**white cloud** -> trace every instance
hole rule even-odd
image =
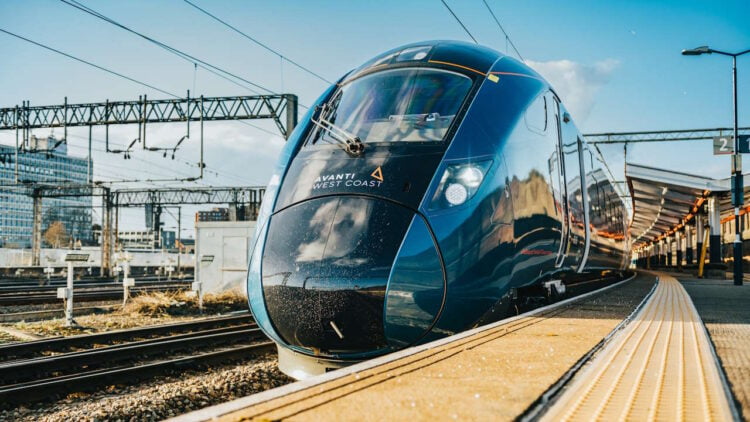
[[[566,107],[577,121],[584,121],[588,116],[595,103],[598,91],[609,82],[612,74],[619,65],[619,61],[614,59],[608,59],[587,65],[568,60],[559,60],[542,62],[532,61],[526,61],[529,65],[547,79],[561,98]]]

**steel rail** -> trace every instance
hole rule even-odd
[[[236,347],[228,349],[168,360],[159,361],[148,364],[87,372],[73,375],[4,387],[0,387],[0,403],[15,404],[50,398],[56,395],[79,391],[92,391],[104,385],[117,384],[136,381],[164,373],[171,370],[182,370],[203,365],[221,363],[235,359],[241,359],[270,352],[275,349],[275,344],[270,341],[256,344]]]
[[[17,293],[19,294],[28,293],[32,294],[36,293],[55,292],[58,287],[65,287],[65,283],[55,283],[46,285],[10,286],[0,286],[0,295]],[[190,286],[193,280],[191,279],[186,279],[182,280],[162,280],[144,281],[136,282],[136,286],[144,287],[163,286],[178,286],[185,285]],[[122,283],[115,281],[108,281],[104,282],[74,283],[75,289],[89,290],[122,287]]]
[[[0,306],[38,304],[55,303],[61,300],[54,294],[39,294],[37,295],[0,295]],[[122,297],[122,288],[105,291],[87,292],[79,292],[75,293],[75,300],[78,302],[86,302],[117,299]],[[130,290],[131,295],[147,293],[186,290],[190,285],[181,286],[138,287],[132,288]]]
[[[48,294],[50,291],[55,292],[59,286],[46,287],[46,290],[30,291],[25,288],[15,290],[8,290],[4,292],[0,291],[0,297],[7,297],[15,295],[21,295],[38,296]],[[121,291],[121,285],[115,284],[113,283],[112,285],[83,287],[77,286],[75,287],[78,292],[80,288],[80,293],[98,293],[114,291]],[[137,285],[134,287],[146,290],[157,288],[165,288],[189,286],[191,283],[177,282],[164,282],[160,283],[154,283]],[[38,287],[33,288],[37,289]]]
[[[30,381],[39,377],[60,373],[75,371],[85,368],[87,369],[104,365],[146,357],[158,356],[208,345],[219,345],[235,343],[252,339],[262,338],[263,334],[257,326],[247,324],[239,327],[221,328],[204,332],[191,333],[163,338],[146,340],[119,345],[115,345],[83,351],[16,361],[12,361],[0,364],[0,385],[8,385],[14,382]]]
[[[247,323],[253,320],[249,313],[243,312],[242,314],[201,320],[134,328],[91,334],[43,339],[25,342],[0,345],[0,356],[6,357],[15,356],[23,356],[42,351],[64,350],[73,347],[79,347],[83,345],[104,344],[129,339],[140,338],[157,335],[203,329],[207,329],[220,326]]]

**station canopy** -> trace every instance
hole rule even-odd
[[[633,209],[633,219],[630,228],[630,235],[634,249],[638,249],[673,233],[689,223],[709,196],[713,194],[719,194],[721,211],[731,212],[731,205],[729,199],[730,179],[716,179],[629,163],[626,166],[626,178],[632,199]],[[748,176],[744,176],[746,204],[748,197]]]

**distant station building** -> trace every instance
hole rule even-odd
[[[257,211],[246,205],[239,205],[226,208],[214,208],[208,211],[198,211],[195,216],[195,222],[214,222],[237,221],[244,221],[255,220],[257,217]]]
[[[116,239],[117,247],[126,250],[151,250],[155,249],[155,245],[159,244],[159,249],[164,249],[169,250],[176,249],[176,231],[164,230],[157,232],[151,230],[135,231],[130,231],[119,231]],[[96,245],[101,245],[101,230],[95,230],[93,234]]]
[[[16,180],[16,161],[15,146],[0,145],[0,186],[13,185],[17,183],[69,183],[84,184],[88,182],[88,173],[93,167],[93,162],[89,164],[86,157],[69,156],[66,143],[52,136],[45,138],[38,138],[32,135],[28,149],[18,155],[18,180]],[[66,198],[45,198],[42,202],[42,234],[54,223],[59,222],[56,226],[56,238],[67,243],[52,246],[67,247],[70,242],[86,244],[92,243],[92,197],[68,197]],[[32,246],[33,202],[31,197],[13,189],[0,187],[0,247],[26,248]]]
[[[229,210],[226,208],[215,208],[208,211],[197,211],[195,221],[198,222],[210,222],[225,221],[229,221]]]

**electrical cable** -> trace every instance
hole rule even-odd
[[[210,172],[222,177],[233,178],[244,183],[245,179],[241,175],[210,169],[204,169],[204,172]],[[161,167],[160,164],[155,163],[139,157],[135,157],[132,159],[143,162],[152,166]],[[105,145],[106,141],[101,139],[91,137],[92,142]],[[189,177],[189,174],[182,173],[177,170],[171,169],[169,171],[181,176]],[[183,160],[176,160],[191,167],[197,166],[197,163],[193,163]],[[70,134],[67,136],[84,140],[88,140],[88,137]],[[75,145],[69,145],[69,147],[85,149],[88,147]],[[91,149],[98,152],[106,152],[104,149],[96,148]]]
[[[66,0],[61,0],[63,3],[76,8],[126,30],[148,40],[153,43],[193,63],[195,69],[199,65],[195,62],[205,63],[206,66],[214,66],[210,64],[180,51],[149,37],[130,29],[74,0],[70,2]],[[77,57],[19,35],[0,28],[0,31],[12,36],[80,62],[111,74],[176,98],[182,98],[177,95],[143,82]],[[279,135],[263,128],[244,121],[238,121],[241,123],[259,130],[273,136],[285,139]],[[223,71],[230,75],[274,94],[274,92],[266,88],[227,72]],[[212,172],[219,177],[232,177],[238,180],[244,180],[238,176],[230,175],[220,175],[218,171],[212,170],[207,171]],[[244,88],[249,89],[203,66],[201,67],[219,76]],[[279,56],[293,64],[299,65],[276,52]],[[172,171],[179,174],[178,171]],[[215,68],[224,71],[217,67]]]
[[[193,176],[175,169],[167,168],[162,165],[136,156],[131,159],[147,164],[151,167],[155,167],[160,168],[180,177],[185,178]],[[233,179],[242,183],[246,183],[246,179],[240,175],[233,173],[210,169],[204,169],[204,173],[212,174],[220,178],[226,178]],[[180,159],[175,161],[192,168],[196,167],[198,163],[193,163]],[[87,146],[85,146],[68,143],[68,148],[87,150]],[[106,167],[113,167],[120,168],[124,170],[132,170],[131,168],[114,164],[108,163]],[[88,137],[71,134],[69,132],[68,137],[84,140],[88,140]],[[91,137],[93,143],[104,145],[107,143],[104,140]],[[159,174],[142,169],[138,169],[139,172],[146,173],[156,176],[164,176],[164,174]],[[104,149],[92,147],[92,151],[105,153],[108,152]],[[206,184],[195,180],[196,184]],[[104,174],[99,171],[98,174]],[[62,182],[66,179],[60,179]],[[53,181],[48,179],[47,181]]]
[[[505,30],[492,10],[488,4],[486,0],[482,0],[487,9],[490,13],[498,27],[504,35],[506,40],[510,45],[516,53],[519,58],[522,62],[526,62],[525,61]]]
[[[153,38],[130,28],[114,20],[75,0],[60,0],[61,2],[84,12],[98,18],[140,37],[150,42],[171,53],[176,55],[193,64],[198,63],[205,69],[210,71],[214,70],[246,83],[252,86],[272,94],[279,94],[259,84],[253,82],[226,70],[168,45]]]
[[[218,17],[188,0],[182,0],[186,3],[222,24],[237,33],[246,38],[270,52],[278,56],[282,59],[313,76],[329,84],[334,84],[332,82],[306,67],[293,60],[274,49],[254,38]]]
[[[111,74],[173,97],[178,98],[182,98],[180,96],[146,83],[127,76],[115,71],[103,67],[48,46],[11,32],[0,28],[0,31],[9,35],[36,45],[40,47],[67,57]],[[268,134],[284,139],[281,135],[245,121],[239,120],[238,122],[256,129]],[[217,75],[237,85],[246,89],[249,89],[221,75]],[[260,95],[257,91],[249,90],[254,93]],[[297,104],[302,107],[309,108],[302,104]],[[66,3],[66,0],[60,0]],[[80,9],[79,7],[72,5],[75,7]],[[279,95],[278,94],[271,92],[273,94]],[[205,69],[210,71],[210,69]]]
[[[120,73],[85,60],[59,50],[6,30],[1,28],[0,31],[6,34],[28,42],[37,46],[64,56],[77,61],[88,65],[111,74],[125,79],[135,83],[165,94],[176,98],[180,98],[180,96],[161,89],[149,84],[124,75]]]
[[[456,20],[468,35],[477,45],[479,43],[478,42],[475,38],[460,19],[453,11],[446,2],[445,0],[441,0],[442,3]]]

